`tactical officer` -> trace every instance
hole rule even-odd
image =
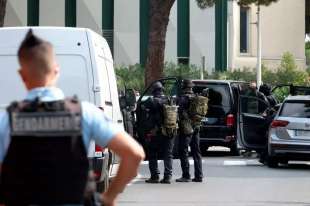
[[[265,117],[266,121],[265,120],[266,127],[270,127],[269,126],[273,120],[276,114],[276,110],[274,108],[278,103],[278,102],[274,96],[272,94],[270,85],[264,83],[260,86],[259,91],[260,92],[264,95],[265,95],[267,101],[270,106],[270,108],[266,114],[265,113]],[[265,146],[263,150],[258,152],[259,159],[259,163],[260,162],[264,164],[267,164],[268,158],[268,131],[266,131],[265,138]]]
[[[149,169],[151,174],[150,178],[145,181],[148,183],[159,183],[170,184],[172,176],[172,163],[173,159],[172,153],[173,149],[174,137],[170,137],[163,134],[162,129],[163,124],[164,120],[163,109],[164,104],[168,104],[168,98],[163,94],[164,88],[162,83],[158,81],[153,85],[152,92],[152,97],[147,105],[146,105],[149,109],[151,121],[153,122],[153,127],[149,133],[148,152],[149,150]],[[163,179],[159,182],[159,175],[160,173],[158,169],[158,159],[161,153],[163,153],[164,165],[164,175]]]
[[[272,108],[276,106],[278,103],[278,102],[274,96],[273,97],[271,90],[271,86],[269,84],[265,84],[265,83],[261,85],[259,89],[259,93],[260,92],[265,95],[265,96],[267,99],[269,104]]]
[[[202,160],[200,148],[199,125],[192,124],[189,113],[190,103],[191,99],[195,96],[192,89],[194,85],[192,81],[185,79],[182,83],[182,95],[178,98],[179,112],[180,122],[179,145],[179,154],[181,163],[182,173],[182,177],[175,180],[178,182],[191,182],[189,181],[198,182],[202,182],[203,178],[202,164]],[[192,179],[189,171],[190,167],[188,157],[189,155],[188,146],[190,146],[194,162],[195,174],[194,178]],[[205,91],[206,93],[209,91]]]
[[[92,104],[85,102],[81,102],[76,98],[66,98],[61,90],[54,86],[59,75],[59,66],[57,65],[52,45],[48,42],[37,37],[29,30],[18,51],[18,59],[21,67],[19,73],[29,93],[24,100],[11,104],[5,112],[0,113],[0,184],[0,204],[15,205],[83,205],[83,195],[86,185],[89,167],[87,156],[87,149],[92,139],[99,145],[113,150],[122,159],[118,173],[105,193],[101,195],[103,204],[112,206],[116,205],[116,199],[119,193],[123,191],[127,183],[136,176],[139,163],[144,157],[143,149],[128,135],[105,117],[102,111]]]
[[[247,101],[246,107],[243,108],[247,108],[247,112],[250,113],[257,114],[262,113],[265,111],[266,107],[266,105],[269,105],[269,103],[265,95],[259,91],[258,92],[257,86],[255,81],[251,81],[250,84],[249,88],[246,92],[245,95],[251,97],[256,97],[254,98],[249,98]],[[261,101],[256,100],[255,98],[257,98],[261,100]]]

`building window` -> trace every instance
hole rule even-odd
[[[306,26],[306,33],[310,34],[310,0],[306,0],[306,20],[305,18]]]
[[[249,51],[249,8],[244,7],[240,7],[240,53],[248,53]]]

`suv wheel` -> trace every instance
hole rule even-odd
[[[208,155],[207,154],[207,153],[209,146],[207,145],[200,145],[201,154],[204,156]]]
[[[268,156],[267,159],[267,166],[271,168],[277,168],[279,163],[279,161],[274,157]]]
[[[230,147],[230,154],[233,156],[239,156],[240,154],[240,152],[237,146],[237,143],[235,143],[231,146]]]
[[[279,161],[280,164],[287,165],[288,164],[288,160],[287,159],[283,159]]]

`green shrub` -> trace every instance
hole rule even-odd
[[[283,84],[306,85],[310,85],[309,80],[310,70],[310,66],[306,71],[299,69],[292,54],[287,52],[283,54],[280,66],[275,70],[269,70],[266,66],[262,65],[262,81],[269,84],[274,85]],[[120,67],[116,69],[116,73],[118,78],[118,85],[119,89],[124,89],[125,85],[128,88],[132,88],[141,92],[144,90],[144,69],[141,65],[137,64],[132,66],[126,67]],[[256,80],[256,69],[245,68],[243,69],[238,69],[233,71],[221,72],[215,72],[210,75],[204,70],[204,79],[225,79],[245,81],[247,82],[251,81]],[[198,79],[200,78],[200,68],[194,65],[180,65],[173,63],[166,63],[164,69],[164,77],[172,76],[181,77],[181,78]],[[280,91],[278,95],[281,99],[288,91]]]
[[[306,70],[306,73],[307,71],[309,78],[310,76],[310,64]]]
[[[309,85],[309,77],[306,71],[304,71],[298,68],[296,64],[295,60],[292,54],[291,54],[287,52],[283,54],[280,66],[278,69],[277,74],[277,84],[286,84],[305,85]]]
[[[271,70],[267,68],[267,67],[263,65],[262,68],[262,81],[265,83],[272,85],[276,85],[278,84],[277,81],[278,83],[277,71]]]
[[[308,64],[310,68],[310,42],[306,42],[305,47],[306,60],[307,66]]]
[[[171,63],[166,63],[164,69],[164,75],[165,77],[174,76],[182,78],[194,79],[198,79],[200,78],[201,68],[198,67],[194,65],[187,65]],[[206,77],[208,75],[206,70],[205,72],[204,70],[204,77]]]
[[[310,42],[306,42],[305,46],[306,50],[309,50],[310,48]]]
[[[307,65],[309,65],[310,67],[310,48],[308,49],[306,49],[306,61]]]
[[[117,77],[117,83],[118,87],[120,90],[124,90],[126,88],[124,87],[134,89],[141,92],[142,91],[144,90],[144,68],[140,65],[138,64],[127,67],[119,67],[115,69],[115,70]]]
[[[226,74],[227,79],[236,80],[244,81],[248,82],[252,81],[256,79],[256,75],[253,71],[253,70],[249,68],[245,68],[242,70],[238,69],[238,70],[231,71],[227,71]]]

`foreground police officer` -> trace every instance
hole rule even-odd
[[[195,125],[192,121],[189,113],[190,107],[190,103],[191,99],[195,96],[192,89],[195,84],[190,80],[185,79],[182,83],[182,93],[178,99],[179,111],[180,122],[179,145],[179,153],[182,171],[182,177],[176,180],[176,182],[191,182],[189,181],[198,182],[202,182],[203,180],[202,164],[202,160],[199,141],[200,141],[199,132],[200,125]],[[191,180],[189,160],[188,159],[189,154],[188,147],[190,146],[194,162],[195,174],[194,178]]]
[[[8,205],[82,205],[84,192],[87,180],[88,169],[87,149],[92,139],[99,145],[110,149],[120,156],[121,162],[117,175],[106,192],[101,195],[104,205],[116,206],[116,199],[119,193],[123,191],[127,183],[136,176],[139,163],[144,157],[143,149],[127,134],[107,119],[101,110],[97,109],[95,105],[85,102],[81,102],[76,98],[65,98],[63,92],[54,86],[59,75],[59,68],[56,62],[52,44],[37,37],[29,30],[18,51],[18,59],[21,67],[19,73],[28,91],[25,100],[13,103],[4,113],[0,113],[0,148],[1,202]]]
[[[149,136],[148,148],[149,154],[149,169],[151,174],[150,178],[145,181],[148,183],[159,183],[170,184],[172,176],[172,165],[173,159],[172,152],[173,148],[174,138],[163,134],[162,129],[164,123],[163,108],[165,104],[168,104],[168,98],[164,95],[163,91],[164,89],[162,83],[158,81],[153,85],[152,92],[152,96],[146,106],[148,107],[150,114],[150,118],[154,126],[151,130]],[[158,159],[162,151],[163,155],[164,161],[164,175],[163,179],[159,182],[159,175],[160,173],[158,169]]]

